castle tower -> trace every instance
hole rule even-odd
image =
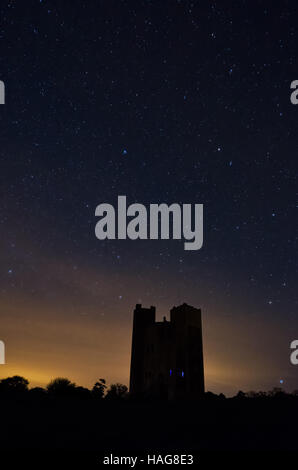
[[[145,308],[138,304],[134,310],[131,363],[130,386],[130,392],[132,396],[143,396],[171,399],[195,399],[204,393],[204,376],[203,355],[201,310],[185,304],[171,309],[170,316],[170,321],[155,322],[155,307]]]
[[[134,311],[133,322],[132,344],[131,355],[130,385],[130,391],[131,395],[138,396],[142,394],[144,390],[144,365],[146,345],[145,342],[146,333],[150,325],[154,325],[155,319],[155,307],[151,306],[150,308],[143,308],[141,304],[137,304]]]
[[[180,398],[187,397],[193,399],[204,393],[204,373],[203,354],[202,331],[201,310],[188,305],[184,303],[180,306],[171,308],[171,322],[173,326],[174,334],[174,341],[173,360],[177,374],[173,374],[173,384],[170,389],[170,398]]]

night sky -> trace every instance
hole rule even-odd
[[[79,384],[90,387],[100,377],[128,384],[129,375],[132,311],[136,303],[156,306],[159,320],[174,306],[184,302],[202,308],[206,382],[207,390],[229,394],[242,390],[268,390],[281,385],[289,392],[298,387],[298,367],[290,365],[290,342],[297,338],[297,228],[298,108],[290,103],[290,83],[298,78],[298,11],[295,1],[226,1],[130,0],[80,1],[20,0],[0,3],[0,78],[6,86],[6,104],[0,106],[1,132],[0,163],[0,339],[5,341],[7,366],[0,366],[0,378],[15,374],[27,376],[32,385],[44,385],[57,376],[65,376]],[[117,204],[117,195],[126,195],[129,203],[204,203],[204,245],[200,251],[184,251],[184,240],[98,240],[95,236],[95,207],[101,203]]]

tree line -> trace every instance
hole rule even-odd
[[[113,383],[108,387],[105,379],[101,378],[97,380],[91,389],[85,387],[79,386],[75,383],[64,377],[58,377],[50,381],[45,388],[39,387],[29,388],[29,382],[26,378],[16,375],[14,376],[5,378],[0,380],[0,396],[18,396],[26,394],[36,398],[47,397],[92,398],[96,399],[115,400],[126,400],[129,396],[128,389],[126,385],[119,383]],[[240,391],[232,398],[233,400],[256,399],[268,399],[272,398],[279,399],[293,398],[298,399],[298,390],[295,390],[291,393],[287,393],[281,387],[276,387],[267,392],[261,391],[257,392],[253,391],[246,392]],[[209,391],[204,394],[204,399],[209,400],[223,400],[227,398],[223,393],[216,394]]]
[[[128,390],[126,385],[119,383],[112,384],[108,387],[105,379],[101,378],[97,381],[91,389],[76,385],[76,383],[72,382],[67,378],[63,377],[58,377],[50,381],[45,388],[37,387],[29,388],[29,382],[26,378],[16,375],[14,376],[5,378],[0,380],[0,394],[9,395],[18,395],[27,393],[33,396],[40,397],[45,396],[62,397],[91,398],[113,400],[118,400],[127,398],[128,394]]]

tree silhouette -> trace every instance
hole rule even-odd
[[[257,391],[250,391],[246,394],[248,398],[254,398],[252,399],[261,398],[266,398],[268,396],[266,392],[261,391],[255,392]]]
[[[106,395],[106,399],[116,400],[120,400],[126,398],[128,394],[128,390],[127,386],[120,383],[115,383],[117,384],[112,384],[108,390]]]
[[[0,383],[0,392],[9,393],[23,393],[28,391],[28,389],[29,381],[23,377],[15,375],[16,376],[6,378],[1,380]]]
[[[247,395],[241,390],[240,389],[235,397],[235,398],[239,399],[243,399],[247,397]]]
[[[101,378],[95,383],[92,389],[92,393],[94,397],[99,399],[103,398],[105,392],[106,386],[106,380]]]
[[[31,396],[32,395],[36,397],[45,396],[46,394],[46,390],[44,388],[40,387],[34,387],[29,390]]]
[[[280,387],[274,387],[268,394],[269,397],[280,398],[284,398],[286,395],[285,391]]]
[[[74,393],[75,397],[79,398],[80,399],[86,399],[90,398],[91,393],[89,389],[85,387],[79,386],[75,386],[75,387],[72,393]]]
[[[53,379],[46,387],[49,394],[56,396],[66,396],[73,395],[75,391],[76,387],[76,384],[71,382],[69,379],[65,378],[58,377],[58,378]]]

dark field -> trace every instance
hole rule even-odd
[[[180,453],[200,453],[206,451],[252,451],[256,450],[283,451],[296,451],[298,447],[297,436],[298,412],[298,399],[292,397],[283,399],[267,398],[202,400],[196,403],[137,403],[126,400],[116,402],[104,400],[54,398],[32,399],[28,397],[12,399],[1,399],[1,450],[36,450],[95,451],[101,453],[119,452],[125,454],[129,452]]]

